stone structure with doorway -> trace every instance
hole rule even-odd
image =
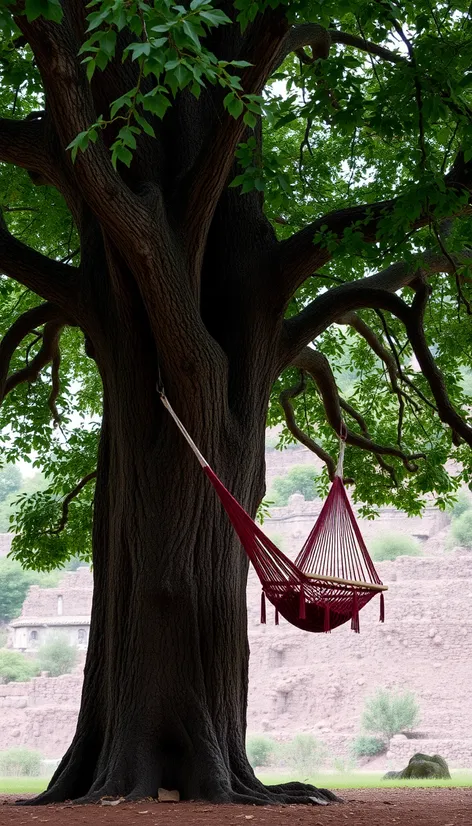
[[[71,645],[75,645],[79,650],[86,651],[89,635],[92,594],[92,577],[89,567],[83,566],[72,572],[66,572],[57,588],[42,588],[32,585],[23,606],[21,616],[10,623],[9,647],[28,653],[33,652],[52,636],[63,635]]]

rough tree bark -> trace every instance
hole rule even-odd
[[[290,324],[282,319],[287,303],[299,284],[326,260],[326,250],[314,244],[315,224],[278,245],[258,193],[243,195],[226,187],[233,174],[234,150],[244,134],[243,122],[222,114],[220,87],[204,91],[198,101],[182,92],[162,122],[155,120],[156,141],[142,134],[130,169],[113,170],[107,147],[115,137],[112,126],[73,163],[65,147],[136,82],[136,65],[116,59],[88,85],[78,53],[86,26],[83,0],[67,0],[61,25],[19,16],[16,20],[32,50],[42,77],[47,107],[35,121],[0,123],[0,158],[28,169],[35,179],[55,186],[65,197],[81,238],[81,263],[78,269],[52,262],[14,239],[0,222],[0,262],[2,270],[54,305],[61,323],[80,326],[103,381],[104,415],[97,474],[93,542],[95,590],[81,710],[75,739],[39,803],[69,799],[94,800],[104,795],[155,796],[159,786],[177,788],[182,797],[225,802],[328,802],[334,795],[300,784],[266,788],[256,779],[245,754],[248,653],[245,592],[248,564],[228,521],[198,465],[159,400],[155,387],[160,367],[169,398],[205,456],[244,507],[254,515],[264,493],[264,432],[270,387],[317,331],[363,303],[355,289],[323,296]],[[288,48],[288,25],[280,10],[269,10],[242,33],[233,25],[212,36],[211,48],[220,58],[250,60],[242,79],[246,93],[258,94]],[[376,222],[391,202],[345,210],[319,220],[339,232],[368,213],[367,238],[374,241]],[[388,307],[401,316],[401,300],[384,292],[392,288],[390,274],[366,285],[368,306]],[[464,163],[447,183],[452,186],[472,172]],[[233,15],[233,3],[219,4]]]
[[[88,306],[87,332],[104,385],[104,412],[98,470],[93,542],[95,585],[90,638],[81,710],[75,739],[39,803],[68,799],[94,800],[108,794],[136,798],[156,795],[159,787],[176,788],[184,799],[199,798],[223,802],[328,801],[331,795],[300,784],[289,788],[266,789],[255,777],[245,755],[248,652],[245,592],[248,564],[228,520],[192,453],[162,406],[156,391],[158,348],[139,297],[126,291],[122,296],[103,286],[103,270],[100,289]],[[173,402],[204,454],[238,498],[253,515],[264,493],[265,413],[273,374],[275,353],[269,358],[268,326],[255,325],[251,341],[237,343],[233,360],[211,362],[206,380],[198,353],[189,354],[192,373],[182,376],[163,373]],[[229,307],[224,320],[235,340],[251,307]],[[228,371],[234,373],[232,392],[241,405],[228,406]],[[96,273],[98,237],[95,244],[88,242],[95,251],[89,270]],[[120,268],[119,261],[113,261],[115,277]],[[84,249],[84,271],[89,256]],[[235,261],[235,274],[242,265]],[[108,253],[108,268],[114,256]]]

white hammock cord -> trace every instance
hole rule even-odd
[[[186,440],[197,459],[202,467],[209,467],[209,464],[203,456],[173,409],[169,401],[163,392],[158,390],[162,402],[168,411]]]
[[[346,442],[347,430],[346,426],[342,420],[341,425],[339,439],[339,453],[337,465],[336,470],[336,476],[343,479],[343,475],[344,459]]]

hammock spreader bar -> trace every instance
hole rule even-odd
[[[161,400],[189,445],[216,492],[261,582],[261,622],[266,623],[266,597],[275,607],[275,623],[278,624],[279,613],[289,622],[303,630],[314,632],[328,632],[350,620],[352,630],[359,633],[359,612],[375,595],[380,594],[380,621],[384,622],[385,610],[383,592],[387,590],[379,578],[362,537],[343,484],[344,439],[340,440],[340,452],[336,475],[318,518],[296,560],[292,561],[276,547],[226,488],[211,468],[173,409],[163,391],[158,388]]]

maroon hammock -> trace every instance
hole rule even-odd
[[[279,614],[292,624],[303,630],[314,632],[328,632],[350,620],[352,630],[359,632],[359,612],[376,594],[380,593],[380,622],[384,621],[384,592],[387,588],[379,578],[364,542],[346,493],[342,478],[342,460],[344,448],[342,443],[337,473],[319,516],[295,562],[290,561],[263,532],[226,488],[208,464],[175,413],[165,395],[161,393],[161,399],[191,447],[217,494],[261,582],[261,622],[266,623],[266,597],[275,607],[275,624],[279,622]]]

